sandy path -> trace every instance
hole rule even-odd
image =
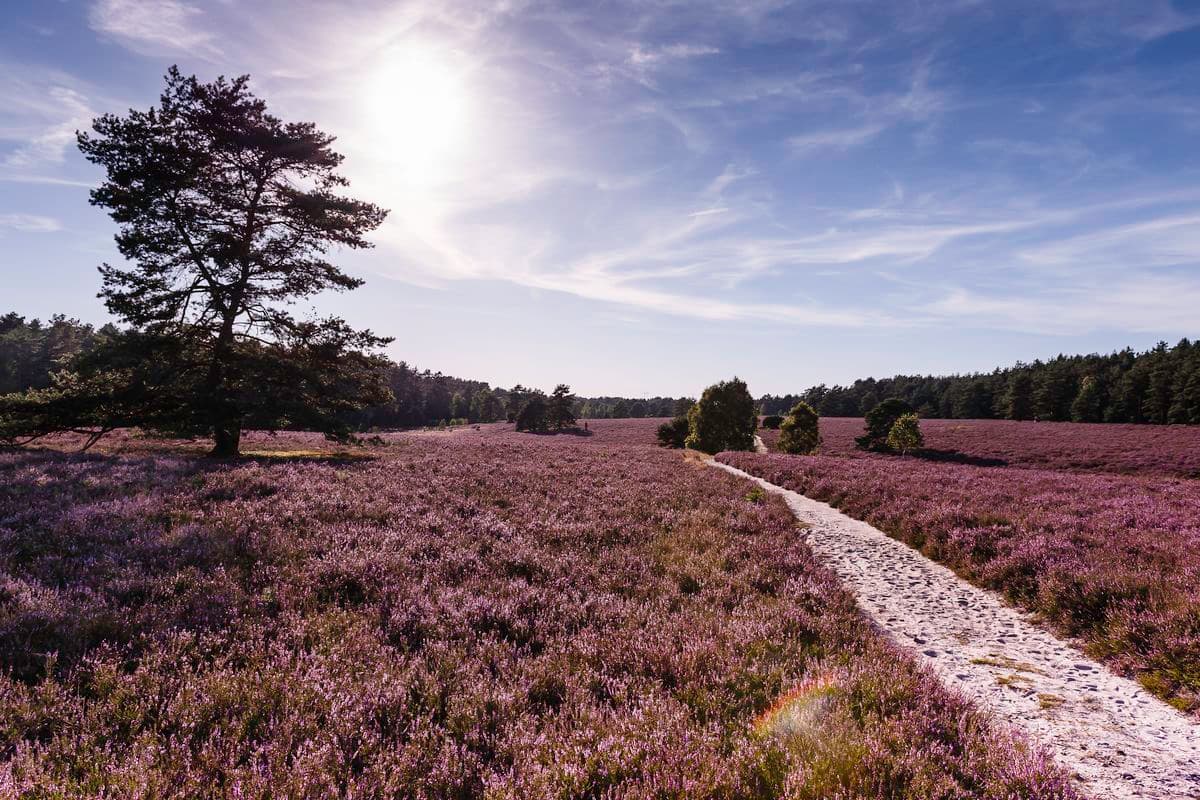
[[[756,434],[754,437],[754,452],[762,454],[768,453],[769,451],[761,437]]]
[[[784,497],[797,518],[810,525],[805,538],[816,554],[841,577],[872,621],[940,674],[942,680],[1025,733],[1080,778],[1080,788],[1096,800],[1112,798],[1157,798],[1175,800],[1200,797],[1200,726],[1142,689],[1137,683],[1117,676],[1031,621],[1029,616],[1005,604],[997,595],[973,586],[906,545],[828,505],[777,486],[735,468],[710,460],[710,465],[747,478]]]

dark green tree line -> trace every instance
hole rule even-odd
[[[961,418],[1166,424],[1200,424],[1200,343],[1184,339],[1172,347],[1164,342],[1141,354],[1128,349],[1106,355],[1060,356],[1050,360],[1021,363],[989,373],[946,376],[898,376],[882,379],[861,379],[848,386],[815,386],[798,395],[764,396],[758,402],[763,414],[784,414],[799,400],[806,402],[824,416],[849,417],[864,415],[883,398],[895,397],[904,401],[923,418]]]

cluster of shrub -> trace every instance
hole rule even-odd
[[[543,392],[532,390],[523,399],[521,405],[514,418],[517,430],[522,431],[539,433],[564,430],[576,426],[576,418],[574,411],[575,397],[571,394],[569,386],[565,384],[559,384],[548,398]]]
[[[744,382],[736,378],[709,386],[697,402],[657,429],[657,440],[662,447],[688,448],[710,453],[753,450],[759,421],[758,409]],[[907,403],[897,398],[889,398],[875,405],[865,416],[865,433],[856,439],[857,446],[865,450],[906,454],[922,447],[924,443],[917,414]],[[813,454],[821,445],[819,412],[803,400],[795,402],[786,415],[764,415],[761,424],[764,429],[779,429],[778,449],[788,454]]]
[[[924,418],[994,419],[1163,424],[1200,424],[1200,343],[1184,339],[1171,348],[1164,342],[1141,354],[1128,348],[1108,355],[1059,356],[1045,362],[1038,360],[985,374],[942,376],[897,376],[885,379],[863,378],[848,386],[815,386],[798,395],[764,396],[759,400],[765,414],[781,415],[798,400],[805,400],[823,416],[850,417],[866,414],[884,398],[894,397],[905,401]]]

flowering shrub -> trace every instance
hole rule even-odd
[[[830,503],[908,543],[979,584],[1002,591],[1068,633],[1083,637],[1089,651],[1121,672],[1135,675],[1146,687],[1185,710],[1200,711],[1200,487],[1192,480],[1061,473],[1029,469],[1000,469],[895,458],[804,457],[726,453],[719,459],[783,486]]]
[[[871,629],[829,572],[817,565],[778,498],[746,496],[746,483],[653,446],[654,421],[592,421],[590,436],[528,437],[503,424],[425,434],[383,435],[373,447],[340,449],[310,435],[246,436],[252,460],[217,464],[189,456],[188,445],[121,436],[104,445],[127,454],[0,453],[0,795],[40,797],[517,797],[1074,798],[1064,775],[971,710]]]

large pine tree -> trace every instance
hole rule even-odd
[[[377,206],[338,194],[348,182],[337,171],[343,157],[332,149],[333,139],[310,123],[282,122],[248,89],[248,76],[205,83],[171,68],[158,107],[95,119],[93,132],[78,134],[82,154],[105,169],[105,179],[91,194],[91,203],[107,209],[120,228],[115,241],[128,264],[102,266],[102,296],[110,310],[140,334],[125,343],[148,348],[146,354],[171,352],[170,370],[158,370],[156,390],[173,401],[143,423],[185,434],[212,436],[214,456],[236,455],[243,426],[301,426],[340,435],[346,411],[388,398],[376,361],[365,352],[387,343],[369,331],[354,331],[342,319],[299,320],[287,308],[293,302],[326,290],[350,290],[362,284],[326,259],[330,247],[369,248],[365,235],[381,224],[387,212]]]

